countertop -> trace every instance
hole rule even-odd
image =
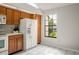
[[[5,35],[8,35],[6,36],[13,35],[18,35],[23,33],[9,33]]]
[[[0,35],[0,37],[4,37],[12,35],[18,35],[23,33],[6,33],[8,34]]]

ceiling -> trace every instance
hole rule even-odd
[[[37,5],[36,6],[40,7],[39,8],[35,8],[27,3],[4,3],[4,4],[15,7],[18,9],[22,9],[28,11],[36,13],[42,13],[41,10],[45,10],[44,11],[56,8],[63,7],[64,6],[74,4],[72,3],[33,3]]]
[[[47,10],[57,8],[62,7],[67,5],[71,5],[73,3],[34,3],[42,10]]]
[[[35,8],[27,3],[4,3],[1,5],[7,5],[9,7],[15,8],[19,10],[20,10],[31,13],[37,13],[41,14],[41,12],[39,8]]]

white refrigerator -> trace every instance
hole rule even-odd
[[[30,19],[24,18],[26,19],[21,19],[20,24],[20,32],[23,33],[24,37],[24,50],[31,48],[37,45],[37,20],[31,19]]]

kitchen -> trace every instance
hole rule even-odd
[[[0,55],[6,55],[10,54],[8,55],[12,54],[22,51],[27,50],[25,49],[29,49],[35,46],[36,46],[36,45],[41,43],[41,17],[42,15],[38,13],[33,13],[26,11],[24,11],[20,9],[10,6],[9,6],[5,4],[1,4],[0,7]],[[30,40],[29,39],[29,38],[33,40],[32,41]],[[24,32],[25,30],[26,32],[27,33]],[[29,42],[31,43],[28,43]]]
[[[26,3],[3,3],[1,4],[0,5],[0,55],[19,55],[17,54],[22,55],[50,55],[48,54],[55,55],[79,55],[79,25],[78,27],[79,23],[79,4],[77,3],[70,3],[72,4],[68,3],[32,3],[34,4]]]

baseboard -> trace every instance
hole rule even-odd
[[[62,46],[56,44],[55,46],[55,44],[51,46],[52,45],[42,43],[40,44],[45,45],[50,47],[54,47],[62,49],[71,51],[79,53],[79,50],[69,48]]]

